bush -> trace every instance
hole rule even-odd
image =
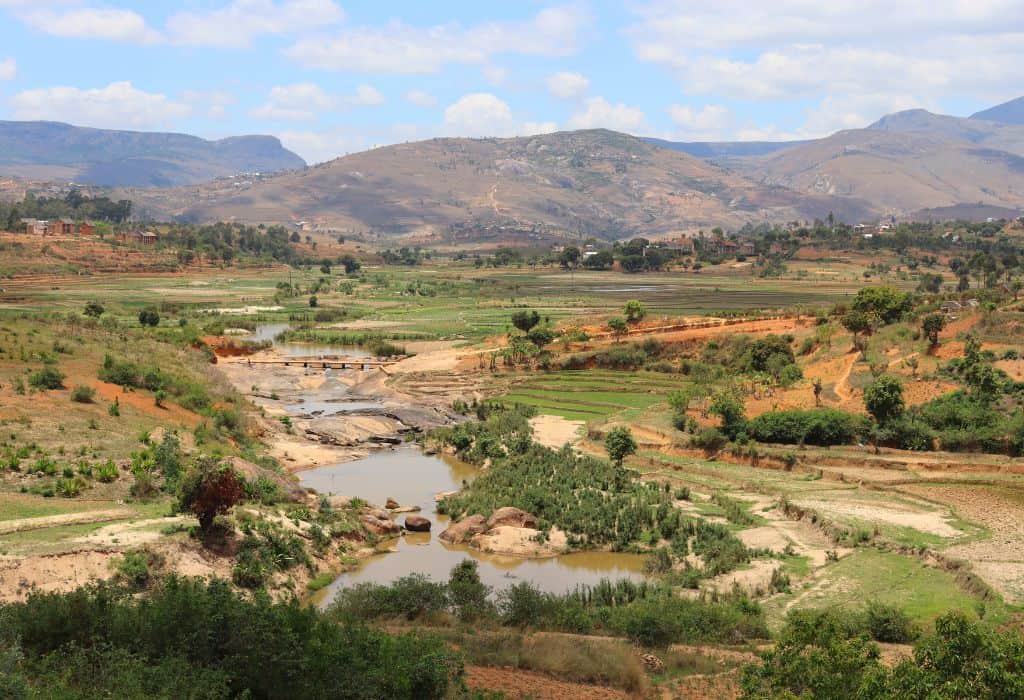
[[[45,367],[29,375],[29,385],[38,390],[52,390],[63,389],[65,376],[62,372],[52,367]]]
[[[93,403],[95,399],[95,389],[91,387],[83,385],[78,385],[71,392],[70,397],[73,402],[82,403]]]
[[[866,432],[867,426],[864,417],[832,409],[815,409],[805,410],[793,409],[763,413],[748,422],[747,431],[750,437],[759,442],[786,444],[806,444],[824,446],[850,444]]]
[[[239,596],[226,582],[171,578],[160,583],[146,596],[133,596],[128,588],[99,584],[65,594],[31,594],[26,602],[0,606],[0,634],[20,640],[25,662],[21,667],[33,686],[48,689],[39,696],[67,698],[113,697],[140,700],[144,698],[337,698],[344,700],[387,697],[393,700],[440,699],[453,696],[454,681],[462,672],[461,660],[438,639],[416,635],[391,636],[350,621],[333,621],[312,606],[301,607],[296,600],[276,604],[266,596]]]
[[[721,450],[728,442],[728,438],[717,428],[710,427],[702,430],[690,438],[690,442],[691,446],[713,453]]]

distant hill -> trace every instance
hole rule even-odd
[[[808,141],[780,141],[776,142],[766,141],[720,142],[681,142],[671,141],[650,137],[644,137],[645,141],[654,145],[683,152],[696,157],[703,158],[759,156],[770,154],[782,149],[806,143]]]
[[[271,172],[305,167],[305,162],[300,157],[284,148],[276,137],[268,136],[243,136],[211,141],[184,134],[119,131],[77,127],[57,122],[18,122],[0,121],[0,174],[34,179],[70,181],[94,185],[132,187],[165,187],[196,184],[241,172]]]
[[[1024,97],[1020,97],[971,115],[970,119],[992,121],[1004,124],[1024,125]]]
[[[751,221],[809,219],[829,213],[858,217],[871,213],[871,206],[854,198],[796,193],[784,187],[760,184],[701,159],[624,134],[602,129],[506,139],[446,138],[384,147],[348,156],[298,172],[284,174],[240,188],[210,185],[202,189],[147,193],[138,200],[142,210],[192,221],[232,220],[256,222],[292,222],[304,220],[339,229],[374,233],[388,237],[429,236],[465,241],[509,237],[513,243],[544,232],[615,239],[636,235],[659,236],[721,225],[737,227]]]

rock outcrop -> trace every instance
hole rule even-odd
[[[475,535],[482,533],[487,529],[486,520],[482,515],[477,514],[468,516],[457,522],[452,524],[444,531],[439,536],[441,540],[453,544],[462,544],[471,538]]]
[[[538,529],[538,521],[537,517],[527,512],[517,508],[508,506],[497,509],[487,520],[486,524],[488,530],[503,526],[508,526],[522,528]]]

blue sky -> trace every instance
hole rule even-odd
[[[51,119],[106,128],[183,131],[210,138],[246,133],[271,133],[312,163],[376,145],[442,135],[505,136],[575,128],[602,127],[678,140],[807,138],[866,125],[884,113],[916,106],[961,116],[1024,93],[1024,3],[1019,0],[859,0],[692,1],[636,0],[621,2],[349,2],[329,0],[203,0],[132,2],[113,0],[0,0],[0,119]]]

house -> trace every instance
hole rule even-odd
[[[95,235],[95,226],[92,222],[84,221],[79,225],[78,230],[79,235]]]
[[[39,220],[31,218],[24,218],[20,221],[25,224],[27,233],[35,235],[46,236],[49,224],[48,220]]]
[[[147,245],[155,244],[159,238],[156,233],[149,231],[131,231],[118,234],[118,240],[123,242]]]
[[[692,255],[694,252],[694,243],[692,239],[682,235],[680,238],[674,240],[666,241],[662,246],[663,249],[677,255]]]
[[[53,233],[57,235],[73,235],[75,232],[76,226],[74,221],[62,218],[54,222],[54,229]]]

